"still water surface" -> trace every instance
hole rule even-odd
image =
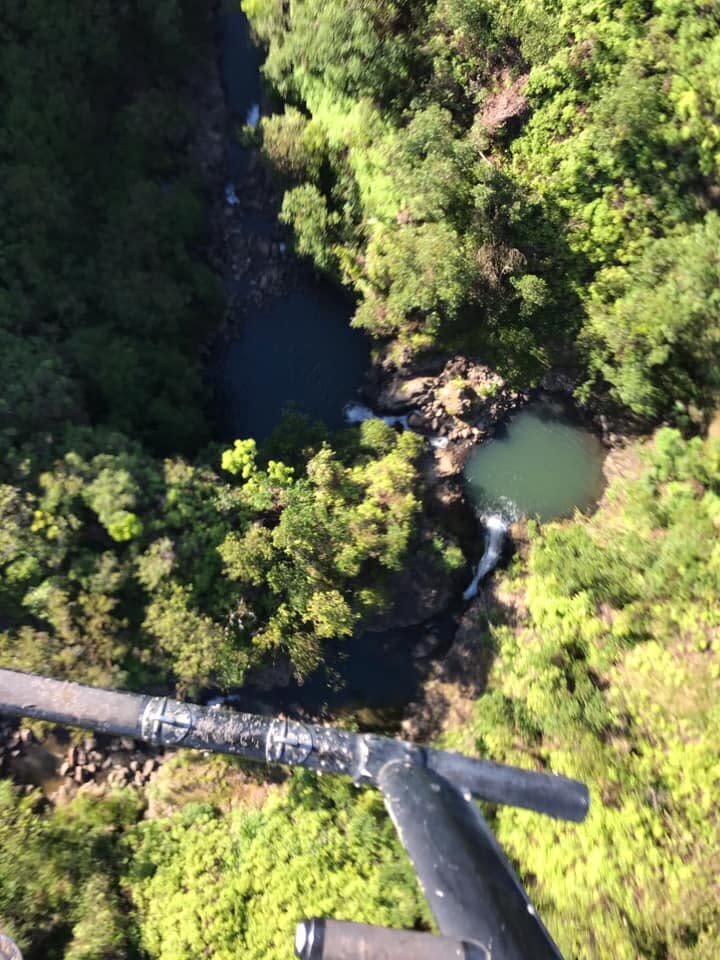
[[[509,521],[525,516],[547,520],[570,516],[576,508],[585,511],[591,510],[598,501],[604,486],[602,468],[604,449],[598,437],[577,421],[561,403],[549,400],[532,403],[500,429],[495,439],[478,447],[465,466],[465,478],[470,496],[481,514],[487,516],[496,514]]]
[[[289,293],[246,316],[238,338],[224,348],[218,359],[216,393],[220,402],[221,427],[225,436],[264,439],[278,423],[284,410],[293,405],[312,418],[322,420],[329,427],[343,426],[343,407],[361,385],[369,362],[369,349],[365,337],[348,325],[353,306],[349,299],[325,284],[315,283],[308,278]]]
[[[292,406],[333,428],[343,425],[343,406],[355,396],[371,359],[368,339],[349,325],[355,307],[352,299],[329,283],[318,280],[309,268],[299,270],[296,284],[289,293],[249,310],[238,325],[238,338],[229,344],[218,344],[211,366],[211,378],[215,384],[220,429],[224,439],[243,437],[265,438],[280,421],[283,411]],[[263,54],[252,42],[246,17],[235,1],[224,0],[218,23],[223,81],[232,119],[228,132],[230,181],[225,190],[241,204],[249,182],[247,174],[251,164],[251,151],[238,142],[234,129],[243,123],[256,124],[260,117],[263,94],[260,73]],[[243,212],[246,235],[272,238],[279,230],[274,209]]]

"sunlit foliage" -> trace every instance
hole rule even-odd
[[[592,789],[591,812],[585,825],[564,825],[505,808],[497,816],[498,834],[528,877],[539,908],[568,955],[580,958],[659,956],[708,960],[716,953],[720,926],[716,885],[720,827],[716,801],[720,782],[717,750],[720,725],[720,446],[717,441],[685,440],[668,428],[656,435],[643,475],[634,482],[614,486],[606,506],[592,519],[545,527],[533,540],[523,590],[528,613],[517,627],[497,625],[491,630],[498,650],[486,693],[480,698],[472,725],[454,735],[492,757],[534,767],[551,763],[554,770],[585,780]]]
[[[152,821],[139,827],[129,879],[143,946],[156,960],[186,960],[205,953],[221,960],[232,960],[239,955],[255,960],[291,960],[296,922],[320,915],[409,929],[429,917],[408,861],[401,849],[376,793],[358,791],[339,781],[321,785],[308,776],[298,776],[287,793],[273,796],[260,810],[239,809],[223,817],[207,805],[192,804],[171,819]]]
[[[557,356],[572,350],[590,366],[592,387],[611,386],[617,399],[645,417],[687,413],[687,406],[717,396],[718,320],[712,298],[715,219],[702,220],[717,203],[719,104],[716,76],[720,53],[717,12],[701,0],[619,4],[534,0],[444,0],[385,5],[300,1],[288,7],[268,0],[245,0],[251,22],[269,48],[265,74],[294,105],[284,119],[266,122],[267,154],[290,180],[283,210],[296,232],[298,251],[354,286],[361,296],[355,322],[377,336],[393,338],[398,358],[437,347],[479,351],[525,383]],[[666,286],[649,297],[656,276],[663,273]],[[314,152],[310,163],[306,138],[311,129]],[[705,325],[701,343],[694,339],[699,325]]]

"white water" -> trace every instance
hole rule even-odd
[[[235,187],[232,182],[228,182],[225,187],[225,195],[226,201],[230,206],[234,206],[239,204],[239,199],[237,196]]]
[[[218,707],[227,704],[242,703],[244,698],[240,695],[236,694],[231,694],[227,695],[219,695],[210,699],[206,702],[205,706],[210,707]]]
[[[494,568],[499,561],[505,537],[510,524],[518,518],[518,511],[509,500],[503,507],[503,512],[482,517],[487,533],[485,549],[472,580],[462,595],[466,601],[476,597],[480,583]],[[358,424],[370,419],[378,418],[391,426],[399,426],[404,430],[409,429],[408,418],[410,414],[398,415],[380,415],[364,404],[354,402],[346,405],[343,411],[346,424]],[[450,441],[444,436],[431,436],[427,438],[431,447],[438,449],[445,449]]]
[[[346,424],[357,424],[367,420],[375,418],[380,419],[390,426],[398,426],[403,430],[413,430],[409,425],[409,417],[414,411],[399,415],[380,415],[364,404],[354,402],[346,405],[343,411]],[[449,438],[445,436],[425,436],[430,446],[437,449],[445,449],[449,443]]]
[[[499,561],[504,541],[508,528],[508,523],[500,514],[493,514],[484,518],[487,536],[484,552],[479,562],[475,575],[463,594],[463,600],[470,600],[477,595],[479,584],[496,565]]]
[[[246,115],[246,125],[253,129],[257,128],[260,118],[260,104],[254,103],[249,108]]]
[[[399,426],[404,430],[409,429],[408,422],[408,418],[410,414],[398,415],[381,415],[376,413],[368,406],[358,403],[349,403],[344,408],[343,412],[345,420],[348,424],[355,424],[363,422],[370,419],[379,419],[391,426]]]

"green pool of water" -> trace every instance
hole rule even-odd
[[[576,420],[562,404],[547,400],[531,404],[500,429],[495,439],[478,447],[470,457],[465,468],[465,478],[471,498],[483,515],[500,514],[508,522],[523,516],[548,520],[571,515],[576,507],[586,512],[593,508],[602,493],[604,483],[602,469],[604,450],[600,440]]]

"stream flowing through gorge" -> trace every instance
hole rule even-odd
[[[333,428],[343,425],[343,406],[357,394],[371,359],[367,338],[349,325],[355,306],[351,296],[328,281],[318,279],[310,267],[293,259],[289,231],[278,221],[279,205],[273,203],[266,188],[272,177],[263,167],[257,148],[243,145],[238,134],[242,126],[257,127],[266,103],[261,82],[262,55],[252,42],[247,18],[234,1],[226,0],[218,17],[220,61],[228,115],[228,150],[225,217],[231,246],[241,251],[237,258],[240,269],[228,284],[228,302],[242,305],[235,310],[231,337],[218,343],[213,352],[210,374],[215,387],[218,426],[224,439],[251,436],[258,440],[265,439],[279,423],[285,410],[294,409]],[[256,301],[247,294],[251,288],[258,291]]]
[[[354,306],[349,296],[328,282],[319,280],[308,267],[293,259],[290,236],[278,220],[279,204],[257,152],[237,132],[244,125],[253,129],[270,108],[261,88],[262,55],[252,42],[246,17],[234,4],[225,3],[218,19],[222,75],[228,111],[228,181],[224,188],[226,229],[240,238],[257,269],[263,269],[263,250],[292,268],[280,272],[292,280],[286,288],[276,290],[269,274],[262,279],[263,296],[256,302],[242,294],[258,279],[248,272],[233,275],[228,292],[229,301],[240,305],[229,336],[215,347],[209,370],[216,392],[219,430],[226,440],[244,436],[264,440],[280,422],[284,410],[292,407],[333,428],[357,424],[376,416],[399,431],[409,429],[410,409],[386,414],[349,398],[357,396],[370,362],[369,342],[349,325]],[[464,471],[465,493],[475,509],[484,537],[482,552],[466,590],[457,593],[443,612],[414,626],[365,632],[348,640],[327,643],[323,665],[302,684],[286,676],[274,684],[270,679],[231,692],[207,691],[209,701],[228,702],[246,709],[337,716],[345,712],[368,714],[363,724],[398,722],[404,706],[418,696],[430,659],[449,649],[463,611],[501,559],[510,525],[519,518],[536,516],[543,520],[567,516],[576,508],[591,509],[602,492],[602,446],[598,438],[576,421],[567,405],[547,398],[527,406],[471,453]],[[448,444],[447,436],[424,434],[429,448],[444,449]]]

